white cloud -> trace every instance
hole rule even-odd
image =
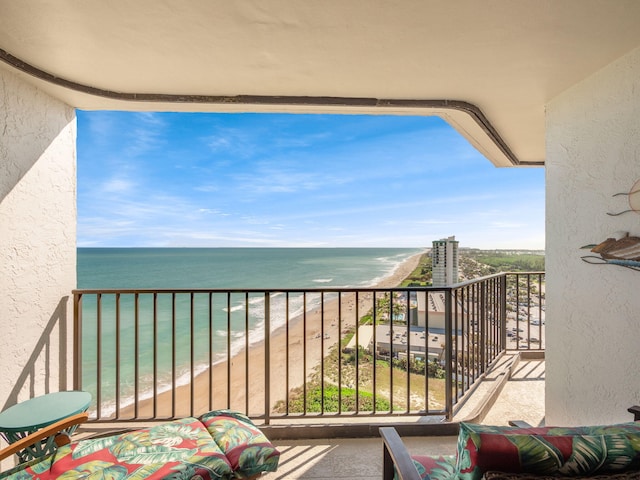
[[[122,178],[111,178],[103,183],[102,188],[103,193],[123,193],[132,191],[135,187],[135,183],[128,179]]]
[[[216,133],[201,137],[199,140],[214,154],[225,154],[233,157],[248,158],[255,154],[257,150],[255,139],[250,136],[248,132],[238,129],[217,126],[215,129]]]

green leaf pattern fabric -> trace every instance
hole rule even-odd
[[[280,454],[273,446],[266,437],[251,421],[248,417],[238,412],[227,410],[218,410],[204,415],[200,418],[216,443],[225,453],[234,471],[244,472],[244,475],[249,476],[262,472],[276,471]]]
[[[634,422],[616,425],[585,427],[550,427],[528,428],[487,426],[462,423],[458,441],[458,462],[457,466],[459,478],[463,480],[479,480],[486,471],[493,470],[567,476],[582,476],[640,468],[640,425]]]
[[[60,448],[54,455],[29,464],[0,476],[4,480],[42,480],[57,479],[118,480],[166,479],[171,480],[207,480],[239,478],[277,469],[279,453],[254,424],[247,417],[235,412],[225,410],[212,412],[203,416],[203,421],[193,418],[187,418],[105,438],[81,440]],[[235,468],[228,458],[230,452]],[[208,420],[209,426],[204,425],[204,417]]]
[[[417,456],[413,457],[414,464],[422,480],[451,480],[457,478],[456,473],[456,459],[455,455],[448,455],[444,456]]]
[[[486,472],[493,471],[534,474],[562,477],[580,477],[630,471],[640,471],[640,422],[631,422],[622,424],[584,427],[549,427],[523,428],[469,424],[462,422],[460,428],[454,467],[449,469],[434,457],[413,457],[422,479],[437,480],[480,480]]]
[[[559,470],[563,463],[563,457],[561,451],[543,437],[534,435],[509,435],[504,436],[516,447],[520,457],[520,464],[523,470],[539,472],[540,473],[551,473]]]
[[[50,469],[53,459],[53,455],[48,455],[46,457],[29,461],[4,472],[0,472],[0,479],[10,478],[13,480],[30,480],[36,478],[46,478],[46,473]]]

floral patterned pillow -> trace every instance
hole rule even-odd
[[[220,449],[224,451],[234,471],[245,476],[250,476],[265,472],[271,472],[276,471],[278,465],[280,453],[269,441],[266,437],[252,422],[248,417],[238,412],[230,410],[219,410],[210,412],[200,417],[201,420]]]
[[[545,427],[535,428],[501,427],[468,424],[463,422],[460,426],[457,455],[457,469],[460,480],[480,480],[485,472],[492,470],[517,473],[521,472],[572,476],[621,471],[640,468],[640,424],[636,423],[589,427]]]

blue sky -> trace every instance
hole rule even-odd
[[[423,247],[440,238],[455,235],[461,247],[544,249],[544,170],[540,168],[496,168],[451,127],[438,117],[264,114],[139,113],[78,111],[78,247]]]

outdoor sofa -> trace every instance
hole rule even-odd
[[[383,440],[383,480],[427,480],[555,480],[559,479],[618,480],[640,479],[640,406],[628,408],[634,415],[634,422],[610,425],[581,427],[532,427],[522,422],[511,422],[511,426],[490,426],[461,422],[459,431],[456,454],[441,456],[411,456],[393,427],[380,427],[380,434]]]
[[[91,479],[170,479],[174,480],[255,479],[265,472],[271,472],[277,469],[280,453],[248,417],[230,410],[220,410],[210,412],[198,418],[189,417],[115,435],[76,441],[58,447],[55,453],[18,466],[0,475],[3,480],[60,479],[80,478]],[[80,414],[75,418],[60,422],[50,430],[35,434],[42,438],[68,428],[71,422],[86,420],[86,414]],[[0,459],[14,453],[15,449],[25,446],[21,445],[12,445],[0,452]],[[56,443],[66,443],[64,432]]]

